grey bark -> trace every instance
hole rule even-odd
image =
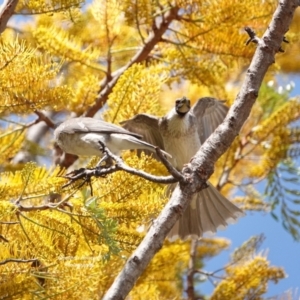
[[[186,184],[182,181],[175,189],[170,200],[157,218],[141,243],[128,260],[103,299],[107,300],[111,299],[118,300],[124,299],[133,287],[136,281],[146,268],[153,257],[160,249],[166,236],[188,204],[194,193],[205,187],[205,181],[213,174],[214,164],[217,160],[229,147],[239,132],[242,126],[248,117],[257,97],[263,79],[270,65],[274,63],[276,53],[279,49],[285,33],[287,32],[295,11],[299,4],[299,0],[281,0],[279,3],[268,28],[259,42],[253,58],[239,93],[225,120],[218,128],[215,132],[202,146],[190,163],[184,167],[183,174],[190,182]]]
[[[18,2],[18,0],[5,0],[1,7],[0,8],[0,34],[4,31],[10,18],[14,12],[16,6]]]

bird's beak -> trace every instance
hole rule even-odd
[[[185,114],[186,113],[190,110],[190,100],[189,100],[185,98],[184,98],[177,102],[176,100],[176,111],[179,113]]]

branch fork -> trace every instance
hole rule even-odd
[[[169,184],[179,182],[187,182],[187,180],[179,171],[174,168],[171,164],[165,157],[162,151],[156,146],[156,153],[171,174],[171,176],[155,176],[141,170],[137,170],[125,164],[122,158],[114,154],[107,148],[105,144],[99,141],[100,149],[103,153],[105,159],[101,159],[99,162],[106,161],[106,165],[102,166],[103,165],[99,164],[94,168],[90,169],[86,168],[82,168],[73,171],[61,177],[65,178],[69,180],[63,187],[64,188],[69,186],[74,183],[78,180],[83,179],[83,183],[81,183],[80,187],[86,183],[88,183],[92,190],[91,181],[92,177],[106,177],[106,175],[119,171],[124,171],[131,174],[138,176],[150,181],[157,183]]]
[[[244,29],[247,33],[249,35],[249,39],[247,40],[245,44],[248,45],[252,42],[252,43],[259,44],[261,43],[261,39],[258,37],[257,36],[254,30],[249,27],[245,27]],[[284,35],[282,41],[285,43],[289,43],[289,42]],[[277,52],[281,52],[283,53],[284,51],[281,46],[280,46]]]

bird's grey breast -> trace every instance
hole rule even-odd
[[[160,132],[163,138],[165,150],[172,155],[172,163],[176,168],[181,169],[185,163],[189,162],[190,158],[197,152],[201,145],[197,129],[197,124],[196,119],[194,115],[189,113],[182,117],[175,114],[171,114],[166,116],[161,119],[159,124]]]

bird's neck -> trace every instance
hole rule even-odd
[[[190,129],[191,122],[189,113],[187,113],[180,115],[177,113],[175,109],[172,109],[164,118],[164,122],[169,131],[173,133],[174,132],[178,133],[181,132],[181,133],[189,131]]]

